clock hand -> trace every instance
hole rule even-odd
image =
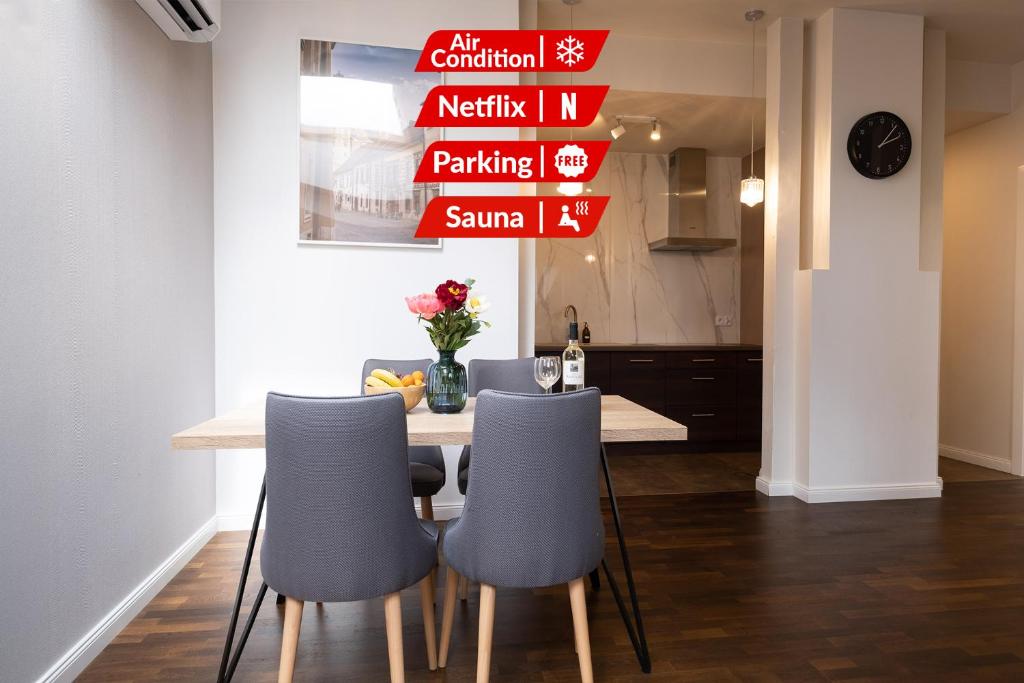
[[[878,148],[880,148],[884,145],[890,142],[889,137],[896,129],[896,125],[894,124],[892,128],[883,140],[878,146]]]
[[[903,134],[900,134],[890,140],[888,139],[878,146],[878,148],[880,148],[886,144],[888,144],[897,140],[901,138]]]

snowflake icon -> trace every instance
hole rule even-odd
[[[556,43],[556,55],[557,59],[569,67],[573,67],[583,59],[584,53],[584,44],[573,36],[571,35]]]

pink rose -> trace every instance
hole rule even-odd
[[[408,307],[411,312],[420,316],[426,320],[431,320],[439,312],[444,310],[445,306],[434,293],[424,293],[414,296],[405,298]]]

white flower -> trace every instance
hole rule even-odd
[[[466,301],[465,307],[468,312],[472,314],[479,314],[487,311],[490,307],[490,303],[487,297],[483,295],[475,295],[471,294]]]

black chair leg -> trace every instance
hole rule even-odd
[[[589,576],[592,588],[594,591],[600,590],[601,586],[600,576],[599,569],[595,568],[590,574]]]

